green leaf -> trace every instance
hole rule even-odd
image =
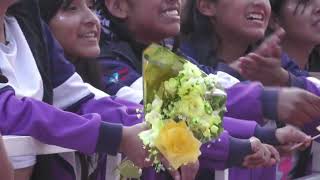
[[[121,176],[125,177],[126,178],[131,178],[140,179],[142,172],[142,170],[133,164],[133,162],[129,160],[126,160],[122,161],[118,168],[119,171]]]

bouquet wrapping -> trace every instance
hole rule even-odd
[[[168,49],[159,45],[152,44],[143,52],[143,73],[144,81],[143,88],[144,92],[145,120],[150,125],[150,129],[140,133],[139,136],[150,153],[150,159],[153,163],[156,170],[159,171],[164,168],[159,159],[159,155],[164,156],[174,170],[183,165],[197,161],[201,153],[199,148],[202,144],[217,138],[223,130],[222,125],[223,114],[226,110],[225,106],[226,98],[226,94],[217,81],[217,77],[212,74],[208,75],[203,72],[196,66],[185,59],[175,54]]]

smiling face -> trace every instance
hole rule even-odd
[[[72,0],[70,4],[64,4],[59,10],[55,16],[50,20],[49,25],[53,33],[64,49],[65,53],[72,58],[90,58],[98,56],[100,52],[99,44],[100,32],[100,24],[98,19],[94,13],[93,9],[94,5],[92,0]]]
[[[309,44],[313,46],[320,44],[320,0],[304,0],[304,3],[299,4],[300,0],[285,0],[278,14],[278,19],[280,27],[281,25],[285,29],[286,33],[286,39],[291,40],[295,42]]]
[[[265,32],[267,27],[271,12],[269,0],[217,0],[216,2],[212,2],[215,4],[215,14],[213,18],[213,22],[214,28],[220,37],[231,36],[236,37],[250,41],[250,43],[254,43],[258,40],[264,37]]]
[[[169,37],[176,36],[180,31],[180,16],[181,0],[131,0],[128,10],[128,16],[126,20],[129,29],[134,35],[137,39],[146,42],[158,42],[164,39]]]

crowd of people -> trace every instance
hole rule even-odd
[[[4,146],[0,139],[0,179],[33,180],[88,180],[119,179],[121,175],[116,170],[121,160],[125,157],[142,169],[141,179],[151,180],[170,179],[178,180],[213,179],[215,170],[229,169],[229,179],[268,180],[299,178],[320,170],[320,163],[316,163],[314,159],[320,155],[313,153],[320,145],[317,141],[310,138],[319,134],[316,127],[320,125],[320,80],[311,76],[309,71],[318,69],[320,34],[320,0],[116,0],[1,0],[0,5],[0,129],[1,135],[27,135],[46,143],[77,150],[77,153],[69,153],[35,156],[7,157]],[[219,82],[227,92],[226,112],[223,119],[224,130],[218,140],[214,140],[202,145],[201,154],[197,162],[184,165],[176,171],[169,167],[165,170],[157,173],[148,159],[148,152],[137,135],[148,127],[143,121],[143,91],[142,52],[152,43],[157,43],[170,49],[175,53],[187,59],[208,74],[216,74]],[[302,144],[298,149],[292,149],[293,145]]]

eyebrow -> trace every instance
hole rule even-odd
[[[303,10],[302,10],[301,14],[304,13],[305,10],[307,5],[311,0],[299,0],[297,4],[296,9],[295,8],[294,14],[297,14],[298,8],[301,6],[303,6]]]

